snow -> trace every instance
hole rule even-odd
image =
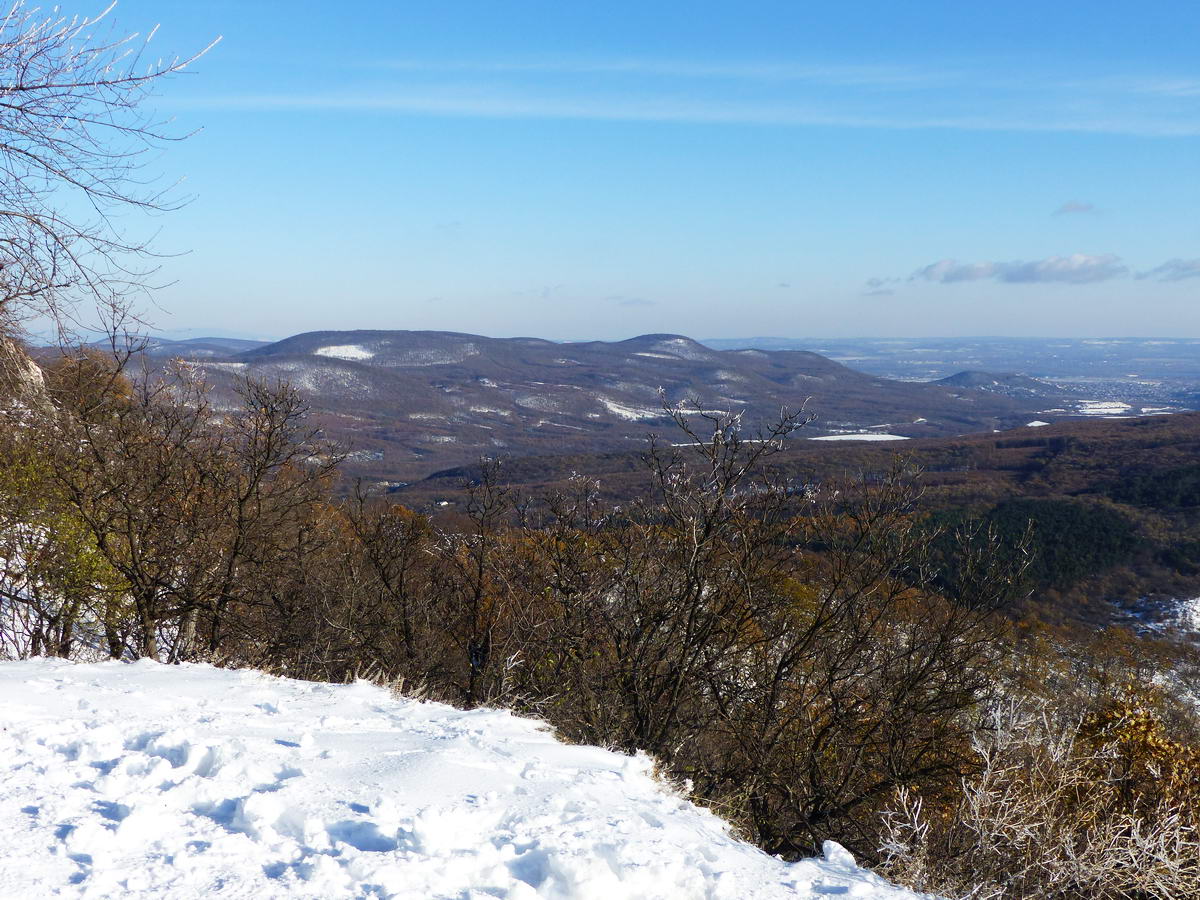
[[[1127,613],[1139,622],[1139,631],[1145,630],[1161,634],[1179,631],[1189,642],[1196,642],[1200,634],[1200,597],[1190,598],[1168,598],[1156,596],[1143,596],[1136,603],[1126,609]]]
[[[472,342],[465,342],[449,349],[435,348],[416,348],[392,353],[388,364],[399,367],[419,367],[462,363],[467,359],[481,354],[477,346]],[[479,383],[486,383],[486,379],[479,378]]]
[[[904,436],[886,433],[861,433],[857,434],[835,434],[816,437],[809,439],[819,441],[891,441],[908,440],[909,438]]]
[[[376,354],[360,345],[350,344],[352,345],[336,345],[321,347],[314,351],[315,355],[347,360],[365,360],[373,358]]]
[[[1084,415],[1106,416],[1125,413],[1131,410],[1131,405],[1120,401],[1097,400],[1093,401],[1079,401],[1077,412]]]
[[[1047,426],[1051,423],[1039,420],[1034,420],[1027,423],[1025,427],[1042,427]]]
[[[692,360],[712,360],[713,354],[703,347],[685,338],[671,338],[652,344],[652,350],[677,358]]]
[[[1200,633],[1200,597],[1195,598],[1179,600],[1175,611],[1173,624],[1182,630],[1194,633]]]
[[[315,393],[327,392],[358,397],[375,393],[372,384],[361,377],[358,372],[348,367],[342,367],[337,363],[323,363],[316,366],[297,360],[271,360],[253,368],[257,375],[272,375],[287,381],[293,386],[306,392]]]
[[[514,397],[514,402],[522,408],[535,410],[541,412],[560,412],[564,409],[562,401],[554,397],[541,394],[519,394]]]
[[[661,409],[632,407],[604,397],[597,397],[599,401],[611,414],[628,421],[637,421],[659,419],[663,418],[668,414]]]
[[[829,842],[823,858],[788,864],[732,837],[724,823],[655,780],[649,759],[557,742],[544,724],[495,710],[465,711],[402,699],[377,686],[316,684],[196,664],[169,666],[149,662],[80,664],[41,659],[0,664],[0,702],[6,726],[0,733],[0,891],[5,897],[156,898],[540,898],[796,898],[807,900],[832,894],[877,900],[915,898],[856,866],[847,851]]]
[[[493,407],[481,406],[470,406],[469,411],[473,413],[484,414],[493,414],[511,418],[514,414],[511,410],[507,410]]]

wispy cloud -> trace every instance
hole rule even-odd
[[[626,59],[450,60],[395,59],[370,62],[366,67],[378,70],[426,74],[476,73],[502,75],[627,75],[706,80],[719,79],[772,82],[801,82],[837,86],[887,88],[924,87],[952,82],[959,77],[955,72],[900,66],[807,65],[788,62],[731,61],[727,62],[624,58]]]
[[[980,131],[1103,133],[1161,137],[1200,136],[1200,79],[1188,76],[1099,77],[1061,80],[1029,74],[996,75],[993,71],[933,64],[856,66],[786,61],[699,60],[627,58],[623,59],[393,60],[349,66],[338,90],[299,87],[290,91],[175,100],[180,104],[232,110],[373,113],[489,118],[522,118],[910,130],[925,129]]]
[[[882,288],[888,285],[899,283],[902,279],[894,278],[888,278],[872,277],[865,282],[868,289],[875,290]]]
[[[1057,86],[1064,89],[1080,91],[1101,91],[1111,94],[1140,95],[1150,97],[1189,98],[1200,97],[1200,77],[1140,76],[1099,76],[1095,78],[1060,81]]]
[[[1168,282],[1200,277],[1200,258],[1190,259],[1175,258],[1167,261],[1153,269],[1138,273],[1136,277],[1140,279],[1150,279]]]
[[[1069,201],[1064,203],[1054,211],[1053,215],[1058,216],[1076,214],[1092,214],[1097,212],[1096,208],[1092,203],[1083,201]]]
[[[1126,275],[1130,272],[1117,256],[1109,254],[1097,255],[1073,254],[1069,256],[1054,256],[1034,261],[960,263],[951,259],[942,260],[919,269],[911,275],[910,280],[922,280],[945,284],[983,280],[992,280],[1008,283],[1055,283],[1086,284],[1109,280]]]
[[[648,308],[656,305],[655,301],[637,297],[615,297],[610,299],[618,306],[629,308]]]
[[[175,100],[177,106],[250,112],[279,111],[376,113],[505,119],[550,119],[903,130],[940,130],[1118,134],[1152,137],[1200,137],[1200,118],[1158,117],[1106,113],[1086,114],[1068,110],[1019,108],[1019,104],[1003,104],[995,108],[936,111],[911,104],[903,111],[887,104],[855,103],[836,99],[790,100],[755,100],[662,93],[628,94],[569,94],[495,87],[491,85],[430,86],[363,90],[357,92],[249,94]]]
[[[904,280],[899,278],[889,278],[873,277],[866,280],[862,296],[891,296],[896,293],[893,286],[901,284]]]

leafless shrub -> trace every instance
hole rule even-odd
[[[93,540],[97,552],[122,580],[136,618],[134,655],[158,658],[165,641],[169,660],[189,659],[221,647],[231,606],[248,601],[264,572],[272,571],[294,520],[322,496],[321,483],[337,460],[321,456],[304,424],[305,407],[292,389],[246,381],[240,385],[240,405],[233,411],[219,411],[211,404],[206,386],[184,369],[165,379],[125,379],[116,367],[104,391],[96,391],[97,377],[73,378],[77,368],[90,372],[101,361],[87,355],[65,365],[67,385],[77,382],[87,388],[68,403],[64,397],[49,426],[54,485]]]
[[[884,873],[916,889],[989,900],[1033,897],[1108,900],[1184,900],[1200,896],[1200,826],[1196,811],[1197,758],[1194,750],[1164,738],[1157,718],[1129,699],[1082,719],[1065,720],[1049,703],[1009,702],[998,708],[988,731],[979,733],[974,746],[979,770],[963,780],[956,804],[932,811],[915,788],[901,788],[886,819]]]
[[[76,654],[86,640],[113,653],[253,666],[291,676],[340,682],[364,677],[419,696],[469,705],[502,705],[542,716],[568,738],[652,755],[663,777],[715,808],[769,852],[801,857],[834,838],[908,885],[946,895],[1118,900],[1197,896],[1200,756],[1162,704],[1122,685],[1142,669],[1116,650],[1067,659],[1026,648],[1014,663],[1008,628],[995,613],[1019,587],[1025,554],[1004,552],[993,533],[977,529],[960,532],[950,568],[921,519],[918,488],[905,466],[862,482],[794,487],[770,472],[772,452],[801,419],[785,416],[762,435],[746,440],[736,418],[675,412],[690,446],[650,446],[646,496],[623,508],[603,508],[594,482],[580,477],[543,504],[525,505],[503,484],[498,466],[484,464],[456,528],[437,528],[420,515],[360,493],[335,502],[329,480],[338,461],[307,427],[302,402],[287,387],[244,382],[237,410],[218,409],[187,371],[165,381],[124,377],[119,361],[85,353],[51,369],[46,380],[55,411],[12,447],[35,453],[0,476],[0,602],[22,614],[0,639],[23,641],[20,652]],[[27,577],[6,549],[20,535],[48,540],[47,564]],[[96,559],[107,588],[78,565]]]

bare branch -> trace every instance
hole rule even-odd
[[[91,18],[62,16],[56,9],[46,12],[17,0],[0,17],[0,333],[17,334],[32,321],[48,324],[65,338],[89,310],[99,311],[102,319],[124,319],[156,268],[148,240],[130,235],[116,220],[116,213],[127,208],[149,213],[174,209],[187,201],[142,172],[148,154],[164,143],[184,139],[144,107],[156,83],[187,68],[215,45],[215,41],[193,56],[149,60],[146,49],[158,26],[145,35],[105,32],[99,27],[116,3]]]

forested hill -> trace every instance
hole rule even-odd
[[[748,423],[776,417],[782,407],[815,413],[812,434],[875,431],[913,438],[950,435],[1024,424],[1050,405],[1045,398],[1013,397],[963,386],[896,381],[859,372],[818,354],[804,351],[714,350],[682,335],[648,334],[622,341],[558,343],[534,338],[491,338],[477,335],[426,331],[324,331],[297,335],[278,342],[220,356],[213,341],[198,342],[194,354],[178,343],[148,348],[153,357],[182,357],[220,388],[238,374],[295,384],[317,413],[328,435],[352,449],[346,470],[373,480],[414,481],[440,469],[474,462],[482,455],[589,453],[641,447],[647,432],[670,427],[663,405],[691,401],[706,409],[743,413]]]
[[[1154,603],[1137,605],[1146,595],[1200,596],[1200,412],[1177,415],[1078,421],[961,437],[892,443],[811,441],[801,428],[770,464],[795,486],[879,477],[899,463],[920,472],[923,510],[941,526],[952,527],[974,520],[986,521],[1012,540],[1033,520],[1036,556],[1029,573],[1037,615],[1053,621],[1082,621],[1102,624],[1160,612]],[[586,473],[597,480],[601,498],[616,505],[644,496],[649,487],[644,450],[616,453],[506,459],[500,470],[502,481],[533,498],[561,490],[572,473]],[[477,466],[444,471],[393,494],[396,499],[414,508],[452,514],[462,506],[463,485],[477,477]]]

